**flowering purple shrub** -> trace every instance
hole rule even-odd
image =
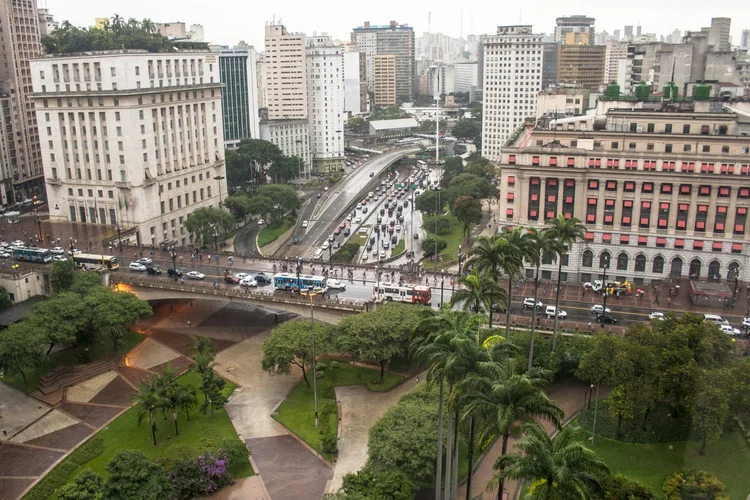
[[[172,493],[174,500],[189,500],[193,498],[211,494],[226,486],[235,483],[228,470],[229,460],[224,452],[220,450],[215,456],[209,451],[193,460],[186,460],[178,462],[168,476],[173,486]]]

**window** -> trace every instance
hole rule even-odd
[[[642,192],[645,193],[653,193],[654,184],[651,182],[644,182],[642,185]]]
[[[673,148],[672,144],[666,144],[665,147],[665,152],[667,153],[671,153],[673,149]]]
[[[730,150],[729,146],[722,146],[722,153],[727,154],[731,151]]]
[[[599,267],[602,268],[609,267],[610,261],[610,253],[605,251],[600,254]]]
[[[672,133],[672,124],[666,124],[665,127],[665,133]]]
[[[628,268],[628,255],[623,252],[618,255],[617,260],[617,269],[620,270],[627,270]]]
[[[583,252],[582,259],[582,267],[592,267],[593,265],[593,254],[591,250],[586,250]]]
[[[690,152],[691,150],[692,145],[690,144],[684,144],[683,147],[683,152]]]
[[[705,153],[710,153],[710,145],[703,145],[702,148],[702,152]]]
[[[634,267],[635,272],[645,272],[646,268],[646,257],[642,254],[640,254],[636,256],[635,261],[635,269]]]
[[[635,150],[636,148],[636,143],[634,142],[629,142],[629,144],[628,146],[630,150]]]
[[[690,134],[690,131],[691,127],[689,124],[685,124],[684,126],[683,124],[683,134]]]
[[[652,143],[647,143],[647,151],[654,151],[654,144]]]
[[[653,261],[652,270],[652,272],[658,274],[662,274],[664,270],[664,258],[661,256],[656,256]]]
[[[653,133],[655,130],[655,124],[651,123],[647,124],[647,132],[649,133]]]
[[[615,141],[614,141],[612,142],[611,143],[611,149],[618,149],[619,145],[619,142]]]

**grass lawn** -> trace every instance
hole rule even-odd
[[[260,231],[257,242],[258,247],[261,248],[273,242],[290,229],[296,222],[296,218],[287,215],[279,224],[269,224]]]
[[[224,409],[216,409],[212,418],[210,411],[205,415],[200,414],[198,409],[203,399],[202,393],[198,390],[198,403],[190,412],[190,423],[183,412],[180,412],[178,418],[179,436],[174,436],[174,425],[171,418],[165,421],[159,415],[157,425],[157,446],[153,446],[150,427],[146,421],[137,425],[137,408],[131,408],[95,435],[104,438],[104,450],[102,454],[77,469],[71,477],[88,468],[106,477],[107,473],[105,466],[120,449],[140,450],[151,460],[170,455],[175,455],[175,449],[169,448],[176,445],[194,448],[197,454],[202,454],[207,448],[201,441],[205,436],[217,443],[227,436],[237,438],[236,432]],[[254,475],[248,460],[246,464],[234,465],[229,469],[233,477],[237,479]],[[178,379],[180,384],[198,387],[200,383],[200,374],[189,372]],[[227,381],[223,392],[228,396],[236,388],[232,383]]]
[[[6,374],[2,380],[9,385],[26,393],[31,393],[36,389],[40,377],[60,366],[80,364],[82,353],[88,348],[88,362],[96,361],[100,356],[113,353],[112,342],[108,339],[100,338],[98,343],[91,345],[84,345],[50,354],[41,366],[26,370],[26,384],[20,374]],[[124,355],[147,337],[128,329],[118,347],[118,354]]]
[[[449,230],[444,233],[437,236],[447,242],[447,247],[440,253],[442,261],[437,263],[429,258],[423,260],[424,269],[432,269],[445,267],[457,259],[457,253],[459,245],[463,243],[463,225],[452,215],[448,215],[447,218],[450,222]],[[435,234],[427,227],[423,228],[432,235]]]
[[[395,257],[405,252],[406,242],[406,240],[403,236],[398,242],[396,246],[393,249],[391,253],[391,257]]]
[[[274,418],[303,440],[329,461],[333,459],[333,455],[323,453],[321,446],[320,434],[314,425],[314,399],[312,387],[312,375],[308,374],[311,386],[309,389],[303,379],[278,409]],[[337,369],[331,368],[329,360],[325,360],[327,367],[324,372],[325,376],[317,381],[319,415],[325,402],[335,402],[335,395],[332,391],[332,387],[365,384],[371,391],[382,392],[391,389],[404,380],[402,377],[386,372],[383,385],[378,384],[380,371],[367,368],[353,366],[345,361],[339,361],[340,365]],[[336,432],[338,423],[336,414],[330,416],[331,428]]]

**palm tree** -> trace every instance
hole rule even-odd
[[[563,215],[559,215],[557,218],[551,219],[547,222],[548,227],[553,237],[560,244],[560,257],[558,260],[558,271],[555,304],[555,314],[553,326],[553,339],[552,350],[556,350],[559,301],[563,260],[562,256],[566,254],[571,248],[573,243],[583,239],[585,235],[585,228],[579,219],[573,217],[566,219]]]
[[[537,318],[537,310],[539,278],[539,271],[544,257],[550,257],[555,258],[560,247],[559,242],[555,241],[553,233],[546,229],[539,231],[533,228],[529,230],[529,243],[526,249],[525,259],[535,267],[534,284],[534,291],[532,313],[532,321],[530,333],[530,341],[528,359],[528,369],[531,370],[533,363],[534,344]]]
[[[558,428],[564,415],[562,408],[548,397],[544,391],[549,375],[547,371],[536,369],[523,372],[520,363],[514,359],[508,359],[500,363],[485,366],[485,370],[491,370],[483,376],[470,375],[462,382],[465,393],[464,415],[481,415],[483,424],[480,430],[480,441],[486,441],[497,435],[502,435],[502,455],[506,455],[509,436],[521,429],[522,425],[533,422],[538,418],[549,420]],[[502,499],[503,483],[502,478],[499,482],[498,500]]]
[[[178,385],[175,394],[175,402],[177,407],[184,410],[186,413],[188,423],[190,420],[189,410],[197,404],[196,388],[190,384],[190,386]]]
[[[500,242],[500,238],[494,237],[480,236],[475,240],[475,244],[468,252],[469,257],[465,264],[465,269],[470,270],[476,270],[481,274],[491,276],[495,281],[499,281],[504,262],[504,256]]]
[[[567,425],[552,438],[537,424],[526,425],[525,437],[516,442],[516,447],[523,452],[499,456],[493,468],[497,471],[491,484],[501,484],[506,479],[520,479],[532,483],[530,497],[536,500],[584,500],[598,497],[603,491],[602,479],[610,474],[605,462],[583,443],[579,437],[581,430],[579,426]]]
[[[505,290],[498,286],[495,279],[487,275],[480,276],[476,268],[471,274],[459,277],[458,283],[465,287],[457,289],[453,294],[450,303],[451,307],[459,303],[463,311],[470,311],[476,314],[480,314],[486,311],[489,313],[489,328],[492,329],[492,315],[494,304],[504,304],[506,299]]]
[[[510,334],[510,322],[513,279],[517,277],[523,267],[523,255],[525,255],[529,240],[528,233],[524,233],[519,227],[512,230],[505,228],[497,240],[498,250],[502,256],[502,266],[508,277],[507,299],[506,312],[506,339]]]
[[[159,394],[159,390],[155,377],[151,376],[147,381],[139,383],[139,391],[131,396],[136,403],[138,409],[137,416],[138,426],[146,417],[151,427],[152,437],[154,446],[157,446],[156,435],[156,416],[157,412],[161,411],[164,406],[164,401]]]
[[[176,436],[179,432],[177,421],[177,412],[178,406],[176,394],[180,386],[177,382],[178,370],[169,363],[163,368],[162,375],[155,375],[151,377],[155,379],[154,384],[162,401],[162,412],[166,418],[168,412],[171,416],[174,423]]]

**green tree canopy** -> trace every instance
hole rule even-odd
[[[489,182],[484,178],[467,172],[458,175],[451,180],[449,188],[454,192],[456,197],[465,196],[476,198],[477,200],[490,198],[495,196],[498,191],[496,187]]]
[[[269,220],[271,214],[276,210],[274,201],[267,196],[257,195],[250,198],[249,203],[249,214],[256,215]]]
[[[107,337],[112,341],[115,352],[127,327],[142,317],[152,315],[152,309],[148,302],[140,299],[130,293],[118,292],[102,287],[93,291],[84,298],[85,307],[91,312],[93,326],[99,334]]]
[[[347,124],[346,124],[350,131],[359,134],[365,134],[368,132],[369,128],[368,122],[362,117],[356,116],[348,120]]]
[[[342,320],[336,328],[335,340],[336,344],[342,351],[351,353],[364,360],[377,363],[381,366],[380,382],[383,383],[384,371],[387,364],[393,357],[407,356],[411,333],[420,321],[431,314],[431,310],[407,304],[395,303],[386,303],[369,312],[347,317]]]
[[[446,249],[448,245],[447,241],[434,235],[431,234],[422,239],[421,246],[425,257],[432,257]]]
[[[26,320],[44,337],[49,347],[48,353],[57,344],[70,344],[83,340],[82,337],[89,324],[91,316],[80,296],[72,292],[66,292],[54,293],[50,298],[35,305]]]
[[[59,27],[41,40],[46,52],[50,54],[77,53],[91,51],[97,51],[131,49],[144,50],[150,52],[171,52],[174,48],[174,43],[167,38],[156,32],[155,26],[148,18],[140,22],[132,18],[125,22],[120,16],[116,15],[102,29],[96,28],[81,28],[73,26],[67,21],[63,21]]]
[[[0,366],[9,373],[17,373],[21,375],[25,385],[26,381],[26,372],[28,368],[42,365],[44,358],[44,352],[42,346],[46,344],[46,339],[30,322],[20,321],[9,326],[0,336]]]
[[[203,207],[195,210],[187,216],[184,226],[195,238],[196,243],[202,246],[210,246],[217,239],[222,241],[234,226],[234,220],[231,214],[213,207]]]
[[[481,124],[475,120],[467,118],[461,118],[454,124],[452,131],[452,135],[461,140],[471,140],[479,134],[481,134]]]
[[[383,499],[396,500],[413,500],[417,492],[417,487],[404,472],[396,469],[390,469],[375,473],[366,468],[354,474],[344,475],[342,489],[345,494],[366,500],[379,500]]]
[[[251,197],[247,195],[244,191],[237,191],[226,198],[223,204],[238,221],[244,220],[251,212]]]
[[[74,274],[74,266],[72,261],[67,260],[63,261],[57,261],[53,262],[50,272],[50,282],[53,292],[65,291],[71,288],[73,284]]]
[[[464,235],[468,236],[470,232],[471,226],[480,222],[482,215],[482,208],[481,203],[479,200],[469,196],[460,196],[455,202],[453,209],[453,213],[456,217],[464,226]]]
[[[284,156],[281,150],[274,144],[268,141],[257,139],[243,139],[236,149],[228,151],[226,156],[227,170],[227,181],[230,186],[245,188],[249,187],[254,192],[266,183],[266,175],[270,176],[274,182],[282,183],[297,177],[299,172],[299,158]]]
[[[307,376],[307,365],[312,362],[312,335],[310,319],[296,319],[285,322],[273,329],[270,336],[263,341],[262,348],[263,356],[262,363],[263,370],[271,373],[288,374],[292,366],[298,366],[302,371],[303,377],[309,388],[310,386]],[[315,322],[316,355],[326,352],[330,340],[331,328],[323,323]]]
[[[111,500],[131,500],[137,498],[143,500],[163,500],[168,497],[171,487],[162,466],[148,461],[142,452],[131,450],[119,450],[106,466],[109,476],[105,485],[104,498]]]
[[[105,482],[101,476],[90,469],[86,469],[76,476],[72,482],[65,485],[57,491],[57,498],[60,500],[101,500],[103,497]]]
[[[433,216],[442,213],[443,207],[438,205],[444,204],[442,197],[439,201],[439,192],[434,190],[426,190],[415,198],[415,208],[419,211],[426,215]]]
[[[450,226],[450,218],[445,216],[427,216],[423,218],[423,222],[422,226],[428,231],[432,232],[439,235],[445,234],[449,232]]]
[[[0,311],[5,310],[11,307],[12,303],[9,295],[7,291],[4,287],[0,286]]]
[[[274,220],[281,220],[287,213],[295,211],[301,207],[301,201],[296,191],[292,186],[286,185],[273,184],[265,186],[258,191],[258,196],[266,198],[273,201],[274,209],[272,212]]]

